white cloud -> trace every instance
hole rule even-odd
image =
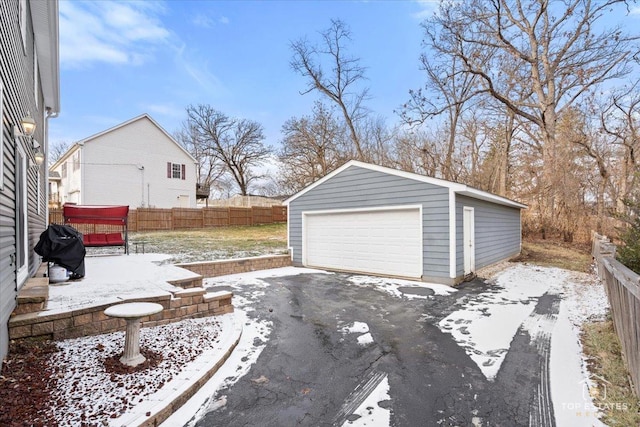
[[[123,2],[105,1],[95,2],[64,1],[60,3],[60,59],[62,67],[71,68],[86,67],[96,63],[129,64],[138,65],[147,61],[151,57],[155,47],[164,43],[169,39],[170,33],[162,24],[159,17],[163,10],[159,3],[149,2]]]
[[[212,28],[217,24],[215,23],[226,25],[230,23],[230,19],[225,16],[221,16],[216,19],[208,15],[200,13],[193,18],[192,23],[196,26],[206,28]]]
[[[440,0],[416,0],[415,3],[419,6],[419,10],[411,15],[416,19],[422,21],[432,16],[436,10],[437,11]]]
[[[206,15],[202,14],[199,14],[194,17],[192,21],[195,26],[206,28],[211,28],[216,25],[215,24],[215,20],[210,17]]]
[[[174,60],[177,66],[181,69],[207,93],[218,95],[226,91],[225,87],[221,81],[214,73],[210,71],[209,66],[208,59],[200,56],[198,51],[189,50],[185,44],[173,47],[175,53]]]
[[[640,6],[635,6],[630,8],[629,13],[631,15],[639,16],[640,14]]]
[[[143,110],[149,112],[152,116],[155,114],[166,116],[174,118],[185,118],[186,114],[184,106],[180,108],[170,104],[148,104],[143,106]]]

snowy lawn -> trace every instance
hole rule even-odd
[[[145,252],[172,254],[168,262],[173,263],[207,261],[236,258],[240,258],[273,254],[282,254],[287,252],[287,227],[285,223],[250,226],[219,227],[203,229],[166,231],[142,232],[130,233],[130,243],[145,242]],[[130,249],[134,251],[134,245],[130,245]]]

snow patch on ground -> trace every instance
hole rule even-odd
[[[417,299],[428,299],[433,298],[433,295],[424,295],[402,292],[401,288],[421,288],[431,290],[435,296],[445,296],[455,292],[457,290],[447,285],[420,282],[401,279],[366,276],[351,276],[348,281],[355,286],[363,286],[370,287],[372,286],[376,289],[380,290],[398,298]]]
[[[557,426],[598,427],[604,425],[599,419],[599,409],[594,406],[589,390],[592,384],[580,340],[580,327],[584,322],[591,321],[603,320],[610,308],[604,287],[595,275],[583,273],[571,272],[570,280],[564,282],[561,287],[563,295],[557,321],[551,339],[550,378],[555,417]]]
[[[57,311],[67,311],[99,304],[114,303],[127,299],[168,294],[166,292],[182,290],[168,283],[169,280],[185,279],[198,276],[194,273],[172,265],[162,264],[170,255],[156,254],[133,254],[125,255],[85,257],[85,278],[78,280],[49,285],[49,297],[45,314],[50,314]]]
[[[512,340],[519,328],[534,310],[538,299],[547,292],[558,287],[570,277],[570,272],[560,269],[529,266],[519,264],[508,269],[498,275],[492,289],[473,298],[460,301],[461,307],[440,321],[438,325],[443,332],[451,334],[455,340],[478,366],[487,379],[493,380],[498,372],[509,348]],[[533,325],[529,319],[527,326],[531,329],[549,327],[549,325]]]
[[[391,410],[380,406],[380,402],[391,400],[389,393],[390,389],[388,379],[386,376],[380,383],[369,395],[357,409],[352,413],[360,418],[351,421],[347,421],[341,426],[368,427],[389,427],[391,419]]]
[[[357,339],[358,344],[362,346],[366,346],[371,344],[375,342],[371,333],[365,333],[367,334],[360,335]]]
[[[459,308],[437,324],[443,332],[450,333],[458,344],[462,346],[488,379],[494,379],[519,328],[529,333],[533,343],[550,339],[550,370],[551,394],[557,426],[600,426],[597,409],[593,404],[589,394],[589,377],[579,338],[581,325],[587,321],[604,319],[609,307],[603,284],[594,275],[553,268],[547,268],[517,263],[495,276],[493,289],[474,298],[458,300]],[[562,297],[558,315],[533,313],[537,302],[544,293],[556,294]]]
[[[225,391],[248,373],[251,367],[256,361],[265,347],[273,326],[271,321],[257,321],[248,317],[245,311],[237,310],[232,314],[238,317],[238,321],[243,324],[243,331],[240,341],[228,359],[222,366],[200,390],[178,410],[162,423],[162,427],[191,427],[207,413],[226,406],[226,396]]]
[[[340,330],[343,333],[364,333],[369,332],[369,327],[367,323],[363,322],[354,322],[353,324],[342,327]]]
[[[167,325],[141,329],[140,334],[141,349],[149,350],[162,355],[162,360],[157,366],[136,372],[122,374],[106,372],[105,360],[110,357],[119,356],[124,346],[124,332],[120,332],[66,340],[57,343],[60,351],[51,355],[48,365],[54,369],[57,385],[52,396],[56,410],[56,418],[61,425],[104,425],[112,420],[113,415],[117,416],[133,409],[138,405],[145,403],[155,393],[161,389],[181,372],[205,350],[212,348],[218,343],[221,330],[221,319],[214,317],[196,319],[189,319]]]
[[[562,301],[557,323],[551,339],[550,376],[551,394],[553,401],[555,419],[558,426],[592,427],[605,426],[598,418],[598,410],[594,406],[589,394],[589,386],[588,373],[584,368],[581,344],[579,340],[579,329],[571,324],[570,317],[576,313],[571,313],[570,305]]]
[[[373,337],[369,331],[369,327],[367,323],[355,321],[354,323],[344,326],[339,329],[340,332],[345,335],[350,334],[360,334],[357,338],[358,345],[365,346],[375,343]]]

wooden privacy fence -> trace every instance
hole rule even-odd
[[[599,277],[604,282],[610,305],[615,329],[621,343],[623,355],[632,379],[635,395],[640,397],[640,276],[615,259],[615,253],[616,247],[604,236],[593,232],[592,241],[592,254],[596,263]]]
[[[149,231],[191,229],[231,226],[246,226],[284,222],[287,222],[287,206],[273,206],[271,207],[258,207],[244,208],[236,207],[188,209],[184,208],[161,209],[149,208],[140,208],[129,211],[128,222],[128,231]],[[97,224],[78,224],[77,229],[84,234],[91,233],[106,233],[121,231],[117,227]],[[49,222],[55,224],[64,224],[62,209],[50,209],[49,216]]]

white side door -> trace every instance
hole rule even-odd
[[[464,275],[466,276],[475,272],[475,232],[474,207],[463,207],[463,237]]]

